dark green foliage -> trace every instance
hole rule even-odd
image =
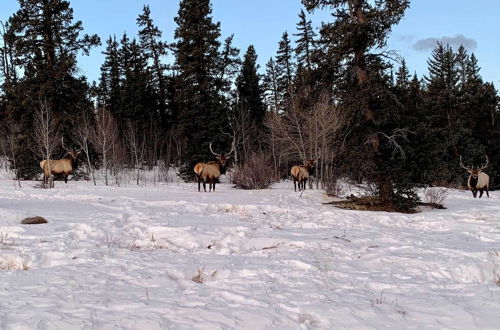
[[[193,179],[193,167],[197,162],[212,160],[213,156],[210,152],[208,146],[211,141],[217,150],[229,150],[229,142],[222,132],[228,132],[227,103],[222,95],[218,92],[218,87],[223,86],[219,48],[220,23],[214,23],[211,16],[212,10],[209,0],[182,0],[175,21],[178,25],[175,31],[175,37],[176,41],[172,46],[175,57],[175,68],[178,73],[176,77],[174,101],[177,110],[176,119],[181,136],[184,137],[184,150],[183,154],[184,165],[181,170],[181,174],[184,179],[189,180]]]
[[[293,55],[293,49],[287,32],[285,31],[282,36],[282,38],[279,43],[275,62],[276,64],[275,68],[276,70],[276,81],[279,100],[279,108],[284,111],[285,107],[285,103],[289,97],[289,88],[292,88],[294,70]]]
[[[90,87],[85,78],[77,75],[76,58],[78,51],[85,54],[100,41],[97,36],[81,36],[83,23],[74,21],[69,2],[64,0],[19,0],[20,8],[5,24],[0,24],[0,115],[2,134],[11,137],[13,148],[5,151],[15,162],[18,176],[30,179],[39,171],[39,158],[31,147],[37,144],[32,133],[35,112],[44,104],[53,111],[56,125],[69,145],[80,118],[87,118],[93,123],[94,105],[113,114],[119,124],[121,141],[126,143],[131,126],[141,144],[147,148],[149,164],[161,160],[183,164],[181,174],[186,181],[193,177],[193,167],[197,162],[214,160],[208,146],[211,141],[216,152],[228,152],[233,138],[237,143],[235,154],[243,164],[254,151],[272,154],[275,167],[289,162],[290,150],[279,150],[268,139],[274,133],[266,131],[265,118],[269,109],[278,117],[286,113],[292,95],[304,95],[294,106],[308,112],[317,102],[319,96],[327,92],[328,100],[348,119],[324,153],[322,163],[335,169],[335,175],[346,176],[374,187],[384,207],[402,210],[414,208],[418,200],[414,189],[423,184],[465,184],[467,173],[459,167],[460,155],[468,166],[479,166],[488,155],[491,164],[487,171],[492,187],[500,186],[500,114],[498,110],[498,93],[493,84],[482,80],[477,58],[463,47],[454,50],[447,45],[437,44],[428,61],[429,75],[422,79],[411,74],[404,59],[397,68],[382,55],[392,27],[400,21],[410,0],[373,1],[365,0],[301,0],[307,10],[326,9],[331,11],[332,22],[323,22],[317,37],[304,11],[300,11],[294,48],[286,31],[279,40],[277,54],[266,64],[264,77],[260,77],[256,50],[250,45],[241,62],[232,34],[221,43],[220,23],[213,21],[210,0],[180,0],[174,43],[169,45],[162,39],[162,34],[151,18],[151,10],[146,4],[137,19],[138,36],[108,37],[99,85]],[[168,48],[176,58],[173,64],[165,64]],[[61,148],[55,148],[53,157],[64,156]],[[90,146],[91,159],[97,160],[96,150]]]
[[[308,70],[311,70],[312,66],[312,55],[314,51],[315,43],[315,39],[316,35],[312,27],[312,22],[309,20],[307,20],[305,12],[302,9],[299,15],[300,20],[297,26],[298,33],[294,34],[294,36],[298,37],[296,41],[295,53],[297,57],[297,65],[304,67]]]
[[[149,80],[150,87],[148,93],[152,93],[151,97],[153,104],[147,104],[151,108],[149,112],[156,112],[159,118],[160,124],[164,132],[172,126],[172,114],[168,108],[168,101],[169,97],[167,92],[168,80],[166,73],[168,66],[162,63],[162,59],[167,55],[167,43],[161,41],[162,33],[154,23],[150,16],[151,12],[149,6],[145,5],[143,9],[143,13],[138,16],[137,23],[140,28],[139,33],[139,39],[140,51],[145,62],[145,66],[150,72],[147,77],[142,77]],[[143,71],[142,75],[146,75]]]
[[[73,21],[73,12],[68,1],[58,0],[37,1],[33,0],[19,0],[20,9],[9,19],[7,33],[8,41],[6,50],[9,60],[7,69],[9,78],[4,86],[5,100],[2,111],[20,148],[16,151],[18,175],[29,179],[38,169],[38,158],[30,147],[38,144],[33,139],[33,113],[43,105],[49,108],[54,113],[55,123],[62,135],[69,136],[72,126],[71,117],[79,113],[91,111],[91,104],[88,98],[89,86],[85,79],[76,77],[76,58],[78,51],[88,55],[90,49],[100,43],[97,35],[78,37],[83,29],[81,21]]]
[[[333,63],[344,63],[340,69],[340,79],[335,86],[337,91],[335,97],[339,99],[342,108],[350,117],[348,124],[349,137],[344,145],[342,158],[351,160],[349,173],[375,184],[378,196],[381,201],[390,203],[403,196],[403,191],[411,190],[412,183],[405,169],[407,144],[409,131],[399,120],[403,113],[403,108],[392,87],[392,80],[386,72],[389,68],[380,55],[374,55],[370,53],[373,49],[385,46],[391,27],[399,22],[409,4],[408,0],[382,2],[335,0],[302,0],[308,10],[328,7],[336,18],[335,22],[323,24],[321,30],[321,54],[326,55],[322,60],[332,65],[331,58],[334,58]],[[401,189],[395,186],[396,181],[405,188]]]
[[[429,77],[427,77],[427,86],[424,94],[423,119],[427,127],[426,138],[430,146],[427,155],[437,166],[429,170],[425,178],[427,182],[443,182],[464,183],[466,173],[458,167],[460,154],[469,165],[478,166],[480,162],[484,162],[485,155],[489,155],[493,160],[493,164],[497,162],[496,155],[489,151],[495,148],[495,134],[494,119],[498,102],[497,92],[491,84],[483,83],[480,77],[477,61],[474,55],[469,55],[463,47],[459,48],[458,53],[454,52],[451,47],[438,44],[432,53],[429,63]],[[496,172],[493,166],[489,170],[495,179]]]
[[[240,114],[235,117],[240,118],[246,118],[248,121],[248,130],[246,133],[248,137],[241,143],[248,144],[248,149],[255,151],[263,149],[264,133],[264,119],[266,111],[263,101],[263,91],[260,82],[260,78],[257,72],[258,68],[257,62],[257,55],[253,46],[251,44],[247,50],[238,76],[236,80],[236,84],[237,102],[235,111],[245,112],[245,114]],[[240,159],[243,161],[246,159]]]
[[[266,64],[266,73],[263,79],[263,87],[265,91],[266,97],[266,103],[273,111],[277,112],[278,110],[280,100],[278,86],[278,70],[276,66],[276,63],[272,57]]]

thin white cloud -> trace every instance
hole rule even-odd
[[[419,51],[426,51],[432,49],[436,47],[437,43],[441,43],[445,45],[449,45],[454,48],[458,48],[461,45],[470,50],[473,50],[477,48],[477,43],[473,38],[468,38],[461,34],[458,34],[453,37],[444,36],[440,38],[436,38],[432,37],[418,40],[413,45],[413,49]]]
[[[412,43],[414,41],[415,37],[414,35],[403,35],[400,34],[396,35],[397,40],[401,42],[408,43]]]

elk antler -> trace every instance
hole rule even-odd
[[[231,149],[226,155],[226,157],[230,156],[235,150],[235,141],[233,140]]]
[[[212,148],[212,144],[210,141],[209,148],[210,150],[213,155],[218,156],[219,156],[219,154],[215,153]]]
[[[61,140],[62,148],[67,152],[69,152],[68,148],[65,146],[64,142],[64,138],[62,135]]]
[[[460,166],[465,169],[469,172],[470,172],[472,171],[473,170],[464,166],[462,161],[462,157],[460,154]]]
[[[486,160],[486,164],[479,168],[478,167],[478,171],[481,171],[488,167],[489,163],[489,160],[487,155],[485,156]]]

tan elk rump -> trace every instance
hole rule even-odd
[[[297,188],[296,183],[298,182],[299,191],[304,190],[305,190],[307,180],[309,179],[309,176],[314,174],[316,160],[310,160],[304,165],[296,165],[292,167],[290,172],[293,179],[295,191],[297,191]]]

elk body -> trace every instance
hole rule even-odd
[[[206,183],[209,182],[209,191],[215,191],[215,186],[216,182],[221,174],[225,174],[226,170],[226,163],[231,154],[234,150],[234,142],[230,152],[226,154],[218,154],[213,151],[210,142],[209,148],[211,152],[215,157],[218,161],[214,161],[205,163],[201,162],[196,164],[194,168],[194,171],[198,181],[198,190],[201,191],[201,182],[203,182],[203,188],[206,193]]]
[[[477,192],[480,192],[479,198],[481,198],[483,194],[483,191],[486,191],[486,194],[489,198],[489,176],[482,171],[489,166],[489,158],[486,155],[486,164],[479,168],[475,169],[474,167],[470,168],[464,166],[462,162],[462,158],[460,156],[460,166],[468,171],[469,175],[468,182],[468,187],[472,192],[474,198],[478,197],[477,196]]]
[[[39,163],[44,173],[43,180],[44,183],[47,183],[50,176],[57,174],[63,174],[64,178],[66,184],[67,182],[68,175],[72,173],[75,167],[75,163],[78,156],[81,152],[80,150],[76,150],[70,151],[66,149],[62,140],[62,145],[67,153],[65,157],[59,160],[55,160],[49,159],[49,161],[43,160]]]
[[[292,167],[290,172],[292,176],[294,184],[295,191],[297,191],[297,187],[296,183],[298,182],[298,185],[299,191],[304,190],[305,190],[307,180],[308,180],[309,176],[314,174],[315,166],[315,160],[310,160],[304,165],[297,165]]]

